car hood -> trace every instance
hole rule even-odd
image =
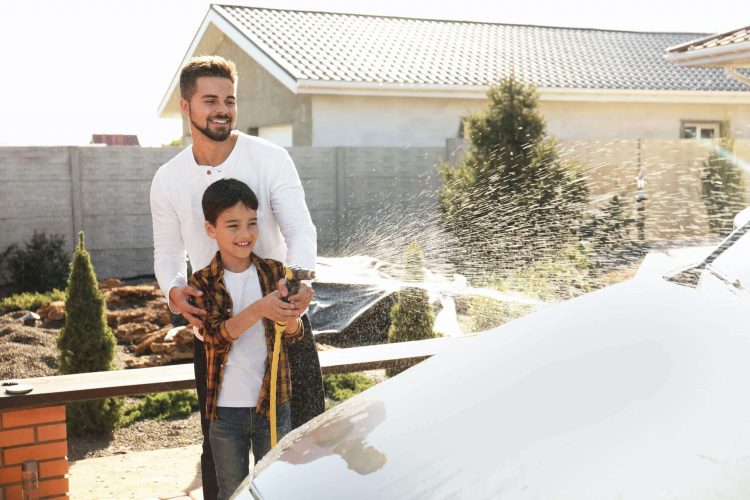
[[[750,487],[750,399],[745,392],[750,376],[750,331],[746,296],[707,293],[656,279],[643,279],[617,285],[550,307],[480,335],[453,351],[434,357],[336,407],[286,436],[257,466],[255,485],[265,500],[281,498],[515,498],[526,499],[635,498],[746,498]]]

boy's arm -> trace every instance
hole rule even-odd
[[[196,307],[206,310],[206,314],[201,318],[201,333],[205,342],[217,348],[228,348],[236,338],[231,337],[226,329],[226,322],[225,317],[217,303],[214,295],[202,281],[194,275],[190,278],[188,285],[202,292],[202,295],[193,297],[192,299]]]
[[[291,305],[281,300],[278,289],[273,292],[250,304],[238,314],[226,320],[223,324],[223,331],[231,341],[237,339],[240,335],[257,322],[265,318],[274,321],[282,322],[286,321],[290,322],[294,325],[295,316]]]
[[[286,344],[291,344],[296,342],[303,338],[304,334],[304,326],[302,322],[301,318],[297,317],[295,322],[294,320],[287,322],[287,326],[283,338]]]

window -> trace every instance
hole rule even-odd
[[[258,136],[268,140],[282,147],[291,147],[293,143],[293,129],[292,124],[283,125],[259,127]]]
[[[683,121],[681,128],[681,138],[690,139],[716,139],[721,137],[721,122],[707,122],[687,121]]]

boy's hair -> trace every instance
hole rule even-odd
[[[257,210],[259,205],[256,195],[248,185],[241,181],[229,178],[231,179],[221,179],[211,184],[205,191],[202,198],[202,207],[205,220],[214,226],[218,217],[222,212],[234,206],[239,202],[251,210]]]
[[[203,76],[211,76],[227,78],[235,85],[237,81],[237,72],[235,63],[220,56],[215,56],[205,55],[191,58],[181,71],[180,78],[180,92],[183,99],[190,100],[195,92],[197,79]]]

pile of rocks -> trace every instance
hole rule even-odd
[[[106,280],[99,283],[107,304],[107,321],[117,339],[118,343],[125,346],[132,356],[125,360],[126,367],[133,368],[157,366],[191,360],[193,356],[192,331],[189,327],[175,325],[181,319],[171,314],[163,300],[160,289],[153,284],[126,285],[118,280]],[[44,328],[60,328],[64,323],[65,312],[63,301],[49,303],[38,310]]]

